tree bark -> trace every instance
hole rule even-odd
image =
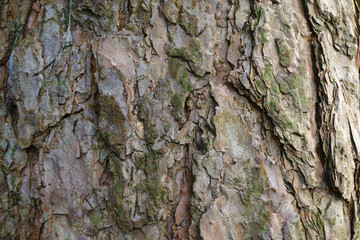
[[[92,1],[86,0],[2,0],[0,6],[0,78],[2,82],[0,97],[0,239],[322,239],[360,239],[359,209],[360,99],[359,70],[360,63],[359,40],[359,8],[357,0],[146,0]]]

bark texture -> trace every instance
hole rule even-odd
[[[359,13],[358,0],[101,0],[0,0],[0,7],[0,178],[0,239],[297,239],[360,239],[359,164],[360,144]]]

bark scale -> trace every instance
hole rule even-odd
[[[98,1],[58,0],[2,0],[0,7],[0,78],[2,82],[0,94],[0,239],[359,239],[359,195],[360,107],[359,69],[360,63],[359,40],[359,9],[357,0],[271,0],[141,0]]]

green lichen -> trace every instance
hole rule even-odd
[[[181,57],[182,55],[181,50],[178,48],[174,47],[174,45],[172,44],[167,44],[167,48],[166,46],[167,53],[171,56],[176,57]]]
[[[185,69],[186,73],[185,71],[181,76],[180,75],[179,82],[183,89],[188,91],[190,92],[194,90],[194,88],[192,84],[191,85],[190,80],[188,72]]]
[[[270,87],[273,83],[274,80],[273,73],[272,65],[268,63],[266,63],[265,66],[264,72],[263,76],[262,76],[267,86]]]
[[[11,175],[11,184],[15,185],[13,184],[15,184],[15,175]],[[14,188],[15,188],[16,187],[14,187]]]
[[[59,82],[60,85],[65,86],[66,84],[66,79],[62,78]]]
[[[170,126],[167,124],[164,126],[164,131],[167,132],[168,132]]]
[[[288,22],[284,21],[283,24],[286,28],[291,29],[291,26]]]
[[[201,219],[203,214],[205,213],[201,211],[198,208],[193,205],[191,205],[190,210],[192,219],[196,222],[200,220]]]
[[[101,213],[100,213],[96,211],[93,211],[91,212],[89,217],[91,222],[95,227],[99,228],[101,223],[102,217]]]
[[[267,239],[270,234],[270,227],[269,223],[270,215],[270,207],[268,203],[261,199],[261,197],[264,193],[265,189],[266,174],[263,168],[253,168],[247,167],[243,170],[249,173],[246,183],[246,188],[241,194],[241,198],[245,206],[244,207],[245,211],[244,213],[244,217],[247,224],[247,230],[244,238],[249,239]]]
[[[158,167],[159,161],[161,154],[157,151],[153,149],[151,149],[150,152],[145,155],[145,163],[144,170],[147,175],[153,175],[158,174]]]
[[[235,0],[234,3],[234,12],[236,13],[240,6],[239,1],[240,0]]]
[[[13,41],[13,46],[14,48],[17,44],[21,36],[23,28],[23,25],[19,19],[14,19],[16,20],[10,20],[10,29],[13,30],[13,36],[14,34]]]
[[[259,6],[256,17],[257,17],[255,21],[251,26],[251,30],[254,30],[259,24],[261,19],[263,18],[264,14],[265,13],[263,8],[261,7],[263,6]]]
[[[176,94],[172,97],[171,102],[171,104],[173,108],[173,110],[172,112],[176,120],[178,120],[180,119],[180,115],[182,114],[184,106],[183,99],[183,95],[181,94]]]
[[[317,214],[317,225],[320,230],[323,230],[324,226],[324,222],[321,215]]]
[[[130,31],[134,31],[136,26],[134,24],[130,24],[126,26],[126,29]]]
[[[14,145],[12,149],[11,153],[12,157],[15,153],[17,149],[17,145]]]
[[[170,62],[170,73],[172,78],[177,78],[180,72],[184,70],[184,68],[185,68],[183,63],[180,59],[176,58],[172,58]]]
[[[184,63],[179,59],[177,58],[173,58],[170,63],[170,71],[172,79],[178,79],[179,83],[183,89],[184,90],[191,92],[194,88],[190,81],[190,77],[189,73],[186,68]]]
[[[293,74],[288,78],[286,82],[290,90],[295,90],[293,89],[299,88],[301,83],[300,84],[301,79],[299,78],[301,78],[300,73],[295,73],[297,74]]]
[[[277,102],[273,100],[274,101],[270,101],[268,104],[270,112],[274,115],[277,115],[278,110],[279,111],[278,107],[278,103]]]
[[[191,34],[192,30],[191,27],[192,29],[191,23],[186,21],[184,15],[184,9],[182,9],[180,17],[180,23],[179,21],[180,26],[184,29],[186,33]]]
[[[144,171],[147,177],[146,181],[139,185],[138,189],[149,194],[149,200],[153,201],[159,208],[164,201],[165,203],[167,194],[165,190],[161,188],[159,176],[160,175],[159,170],[159,163],[162,158],[162,154],[154,149],[150,149],[149,153],[145,154],[145,156],[139,158],[135,164],[136,168]]]
[[[257,16],[257,25],[259,23],[261,19],[264,15],[264,10],[261,5],[258,9]]]
[[[267,41],[267,36],[265,30],[263,28],[259,28],[258,33],[259,33],[258,38],[258,39],[261,44],[265,44],[268,40]]]
[[[113,182],[111,185],[111,193],[113,201],[113,206],[115,210],[113,213],[114,214],[114,218],[123,230],[128,231],[132,229],[130,213],[131,208],[127,207],[129,203],[124,196],[125,187],[126,181],[125,181],[122,169],[122,161],[118,158],[114,156],[110,156],[108,162],[109,160],[109,167],[113,177]],[[93,223],[98,223],[97,218],[95,215],[94,218]]]
[[[183,107],[183,95],[179,94],[176,94],[172,97],[171,102],[171,103],[173,107],[176,111],[180,111]]]
[[[159,205],[166,200],[166,192],[160,188],[158,179],[150,178],[152,179],[147,179],[146,183],[146,187],[147,191],[150,195],[151,199],[154,201],[157,206],[161,206]]]
[[[286,83],[288,87],[290,95],[294,98],[294,103],[297,108],[304,110],[309,110],[310,106],[310,98],[308,97],[306,92],[308,91],[304,85],[304,76],[306,76],[306,72],[305,68],[301,67],[297,72],[292,74],[286,81]]]
[[[262,79],[258,78],[257,77],[254,81],[256,86],[256,89],[262,94],[264,94],[266,90],[266,87],[263,82]]]
[[[11,166],[9,165],[10,166],[6,165],[3,165],[2,168],[5,174],[6,172],[6,174],[9,173],[10,169]]]
[[[91,146],[91,149],[94,151],[100,150],[99,149],[98,145],[94,144]]]
[[[158,137],[158,133],[156,129],[154,128],[149,127],[145,127],[144,132],[145,141],[149,144],[154,144],[156,140]]]
[[[120,205],[116,207],[116,212],[117,210],[118,214],[123,215],[125,212],[125,210],[123,206],[121,205]]]
[[[195,39],[192,39],[189,45],[185,47],[182,47],[180,51],[181,51],[181,56],[188,61],[190,62],[188,63],[201,63],[202,61],[203,55],[201,51],[200,51],[202,48],[202,44],[199,40]]]
[[[100,135],[100,139],[103,140],[107,140],[108,134],[104,132],[101,132]]]
[[[144,98],[140,100],[138,104],[138,113],[137,115],[138,119],[144,123],[144,125],[148,125],[151,121],[152,117],[152,108],[154,104],[153,103],[150,99]]]
[[[171,104],[173,108],[173,109],[172,113],[175,118],[176,121],[180,120],[180,116],[182,115],[183,109],[183,99],[181,94],[175,94],[171,99]]]
[[[343,147],[342,147],[340,151],[341,155],[344,155],[345,153],[345,151]]]
[[[201,60],[202,56],[202,55],[201,51],[197,48],[193,48],[191,52],[191,56],[192,56],[190,59],[190,60],[195,61]]]
[[[278,84],[275,82],[273,74],[273,69],[271,64],[267,63],[266,65],[265,63],[265,70],[263,75],[262,76],[263,79],[266,85],[269,89],[272,96],[280,96],[280,90]]]
[[[233,181],[234,185],[237,186],[238,186],[242,185],[242,179],[240,178],[234,178]]]
[[[290,120],[286,119],[285,124],[287,129],[289,130],[293,129],[293,124]]]
[[[116,204],[121,205],[122,203],[123,194],[124,186],[124,181],[123,172],[121,167],[121,163],[119,159],[114,157],[110,157],[109,162],[110,170],[113,174],[114,178],[113,181],[113,188],[116,201]]]
[[[278,53],[280,64],[285,67],[288,68],[290,67],[292,62],[291,59],[291,54],[290,49],[289,49],[284,41],[280,39],[275,39],[276,47]]]
[[[162,155],[161,153],[153,149],[150,149],[149,153],[147,153],[142,157],[141,157],[136,161],[135,166],[138,168],[136,169],[140,169],[144,171],[146,175],[154,175],[158,174],[158,164],[159,160]]]

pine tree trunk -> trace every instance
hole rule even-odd
[[[321,239],[360,239],[359,166],[360,143],[359,26],[359,8],[357,0],[119,0],[0,0],[0,78],[2,82],[0,97],[0,239]]]

